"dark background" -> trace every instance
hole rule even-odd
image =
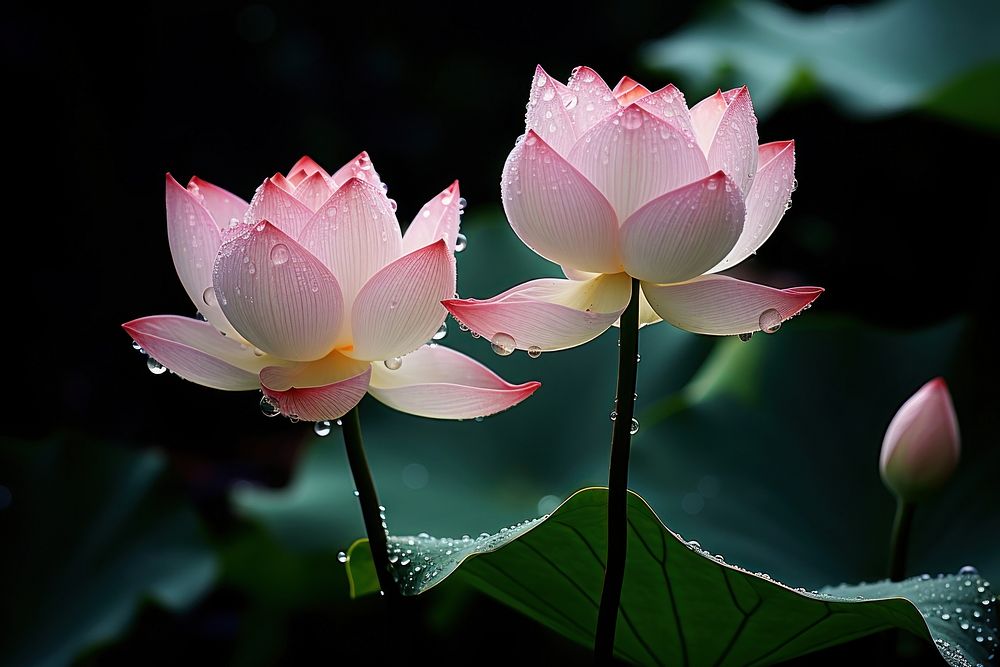
[[[401,223],[456,177],[470,205],[465,230],[474,244],[479,220],[497,216],[500,167],[523,126],[523,108],[535,64],[564,80],[576,64],[592,65],[612,84],[625,72],[659,88],[669,75],[644,68],[639,48],[674,31],[710,9],[706,3],[607,3],[592,6],[514,5],[427,5],[415,3],[218,4],[138,3],[121,12],[88,5],[57,12],[22,4],[5,11],[0,30],[5,115],[6,369],[4,436],[31,441],[63,436],[166,452],[182,493],[194,503],[207,531],[221,540],[238,528],[227,495],[233,483],[247,481],[280,488],[288,482],[300,453],[302,434],[283,422],[258,419],[253,399],[149,376],[119,324],[146,314],[194,312],[173,272],[165,231],[161,179],[167,170],[183,182],[194,173],[245,197],[267,176],[308,153],[331,170],[366,149],[399,205]],[[863,120],[846,115],[822,97],[794,98],[761,123],[761,141],[796,138],[799,182],[792,210],[751,270],[779,285],[814,284],[828,288],[817,309],[893,331],[905,332],[962,318],[980,340],[988,340],[995,289],[997,135],[915,110]],[[225,663],[246,652],[235,645],[248,606],[238,587],[221,586],[183,616],[145,606],[122,643],[90,651],[86,664],[149,664],[195,653]],[[373,632],[371,600],[352,606],[320,600],[295,611],[280,661],[297,662],[316,649],[345,657],[358,649],[344,638]],[[478,597],[449,642],[433,635],[411,640],[419,646],[458,652],[513,636],[530,637],[555,655],[586,656],[517,615]],[[997,394],[983,378],[975,405],[991,405]],[[979,371],[997,361],[991,345],[982,345]],[[793,2],[790,7],[822,12],[827,2]],[[685,88],[689,104],[714,91]],[[497,288],[514,283],[501,275]]]

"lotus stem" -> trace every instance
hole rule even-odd
[[[897,498],[897,506],[890,540],[888,574],[890,581],[900,581],[906,577],[906,563],[909,540],[916,505],[901,498]]]
[[[400,598],[401,594],[398,586],[391,576],[388,557],[388,534],[385,526],[383,509],[380,504],[365,452],[360,422],[359,407],[355,406],[342,418],[345,447],[351,472],[353,477],[376,572],[382,593],[389,601]]]
[[[640,282],[633,278],[630,302],[620,319],[619,361],[616,400],[610,458],[608,500],[608,538],[605,574],[598,616],[594,652],[597,664],[609,664],[613,662],[615,636],[626,563],[628,532],[627,504],[628,500],[628,469],[634,412],[638,356]]]

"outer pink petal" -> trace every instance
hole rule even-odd
[[[400,257],[402,242],[400,228],[389,202],[381,188],[353,177],[332,195],[309,221],[299,238],[300,243],[327,266],[337,278],[342,290],[346,312],[350,313],[356,296],[361,288],[378,270]],[[337,344],[347,343],[350,335],[350,323],[345,319]]]
[[[409,253],[441,239],[446,241],[450,250],[454,251],[460,224],[461,200],[458,180],[425,204],[407,228],[402,240],[402,253]]]
[[[252,225],[266,220],[292,238],[297,238],[301,231],[313,215],[313,211],[307,206],[295,198],[292,194],[276,184],[273,179],[267,179],[257,190],[244,217],[244,223]]]
[[[258,388],[257,372],[262,362],[250,349],[223,335],[207,322],[171,315],[161,315],[137,319],[122,325],[137,343],[154,359],[184,379],[212,388],[226,390],[249,390]]]
[[[382,188],[382,182],[367,152],[363,151],[361,153],[342,167],[330,177],[334,189],[338,189],[352,179],[357,179],[368,183],[377,187]]]
[[[654,310],[665,320],[679,328],[696,333],[715,335],[733,335],[761,330],[760,320],[763,313],[771,308],[777,311],[781,321],[791,318],[809,306],[824,290],[818,287],[803,287],[777,289],[724,276],[713,275],[700,277],[685,283],[670,285],[659,285],[643,282],[642,288]]]
[[[578,67],[574,71],[567,87],[571,95],[576,97],[566,97],[566,105],[573,119],[577,139],[599,122],[618,110],[619,106],[613,95],[611,90],[597,72],[588,67]]]
[[[294,195],[295,185],[288,181],[284,175],[279,172],[277,172],[269,179],[272,183],[288,193]]]
[[[488,300],[464,299],[445,300],[444,305],[460,323],[488,340],[493,340],[497,333],[504,333],[512,337],[516,348],[525,350],[535,346],[543,352],[574,347],[595,338],[612,325],[627,306],[630,296],[630,278],[623,273],[610,275],[602,275],[588,281],[541,279],[524,283]]]
[[[222,247],[215,264],[214,283],[218,301],[233,327],[260,349],[282,359],[306,361],[324,357],[332,348],[338,331],[344,319],[344,303],[340,287],[334,275],[318,260],[296,242],[268,221],[239,229]]]
[[[194,194],[183,187],[168,173],[166,177],[166,210],[169,246],[176,271],[186,292],[198,310],[218,329],[232,334],[236,333],[219,307],[212,288],[212,273],[216,255],[221,243],[220,232],[211,215]]]
[[[743,227],[745,212],[741,194],[735,183],[720,171],[705,178],[662,195],[636,211],[621,227],[622,254],[626,272],[637,278],[658,283],[680,282],[701,275],[729,252],[738,239]]]
[[[522,241],[540,255],[552,261],[586,271],[615,273],[622,269],[618,251],[618,221],[610,204],[601,192],[577,170],[533,132],[529,131],[524,140],[513,149],[505,165],[501,185],[503,206],[511,226]]]
[[[683,93],[672,84],[669,85],[638,100],[636,104],[652,114],[661,118],[668,123],[685,133],[686,136],[695,136],[691,117]]]
[[[399,411],[425,417],[441,419],[465,419],[494,414],[517,404],[529,396],[541,385],[537,381],[516,385],[508,383],[478,362],[456,351],[432,343],[420,348],[405,357],[400,368],[392,371],[379,364],[374,364],[369,393],[381,402]]]
[[[755,252],[767,240],[777,227],[785,211],[792,192],[794,180],[795,154],[793,141],[782,141],[759,146],[759,166],[746,200],[746,219],[740,238],[725,258],[708,272],[714,273],[733,267]]]
[[[578,140],[568,158],[610,201],[620,220],[624,220],[636,210],[654,198],[680,186],[706,176],[709,172],[705,157],[693,141],[679,130],[634,104],[599,123]]]
[[[526,115],[526,131],[533,131],[544,139],[546,143],[562,155],[567,155],[575,140],[576,136],[572,116],[565,106],[563,94],[567,88],[547,74],[539,64],[536,69],[531,87]]]
[[[620,106],[625,107],[650,94],[649,89],[628,76],[623,76],[615,87],[612,92]]]
[[[302,156],[287,172],[289,181],[296,186],[302,181],[315,173],[319,173],[325,177],[330,176],[318,163],[308,156]]]
[[[416,349],[429,340],[442,324],[447,314],[440,301],[455,295],[456,283],[455,258],[442,239],[402,257],[380,270],[362,287],[354,303],[351,317],[354,346],[349,355],[355,358],[369,360],[383,360],[404,355]]]
[[[268,366],[260,371],[260,383],[264,393],[276,402],[281,413],[287,416],[309,421],[333,420],[341,417],[360,402],[368,388],[371,371],[371,364],[348,359],[334,351],[326,358],[311,362],[284,367]]]
[[[188,184],[188,189],[196,189],[201,198],[201,202],[213,217],[217,226],[221,229],[229,227],[233,220],[242,222],[249,205],[246,201],[222,188],[194,176]]]
[[[705,155],[708,155],[719,124],[728,106],[727,100],[719,89],[716,93],[702,100],[690,109],[690,115],[697,143]]]
[[[757,144],[758,140],[757,123],[749,93],[745,85],[736,92],[723,115],[707,155],[710,170],[723,170],[737,183],[744,194],[748,192],[757,168],[758,158]]]
[[[314,173],[299,183],[294,192],[295,197],[312,211],[316,210],[332,195],[333,190],[328,183],[328,178],[317,172]]]

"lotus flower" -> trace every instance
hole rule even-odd
[[[903,404],[893,418],[885,434],[880,457],[880,471],[885,484],[899,497],[908,502],[919,500],[941,487],[950,478],[958,464],[960,453],[960,440],[958,422],[947,385],[941,377],[927,383]]]
[[[539,383],[509,384],[473,359],[430,342],[447,315],[440,301],[455,294],[456,278],[454,251],[462,205],[457,182],[425,204],[403,236],[391,201],[365,152],[332,175],[305,156],[285,175],[278,173],[263,182],[250,203],[195,176],[186,189],[167,173],[166,200],[169,243],[175,267],[186,292],[207,321],[169,315],[146,317],[122,325],[153,360],[189,381],[222,390],[262,390],[264,412],[312,421],[335,419],[347,413],[367,392],[395,409],[422,416],[449,419],[483,416],[509,408],[533,393]]]
[[[614,324],[630,301],[631,276],[641,281],[640,326],[664,320],[691,332],[715,335],[747,335],[762,329],[769,333],[812,303],[823,290],[816,287],[776,289],[718,274],[752,255],[773,232],[785,210],[794,186],[794,141],[758,144],[757,124],[747,87],[714,94],[689,109],[681,92],[671,84],[654,93],[625,76],[612,91],[593,69],[578,67],[567,85],[557,82],[539,67],[536,71],[527,108],[526,131],[508,157],[502,176],[502,202],[511,226],[523,242],[541,256],[560,265],[567,279],[534,279],[487,300],[449,299],[444,304],[456,319],[475,332],[508,347],[539,351],[566,349],[592,339]]]

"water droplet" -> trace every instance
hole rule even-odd
[[[392,357],[392,358],[384,360],[384,365],[387,369],[392,370],[397,370],[401,367],[402,363],[402,357]]]
[[[527,351],[528,356],[533,359],[536,359],[541,356],[542,352],[541,348],[533,345],[528,348]]]
[[[432,340],[437,341],[444,339],[447,335],[448,329],[447,322],[443,322],[436,332],[432,335]]]
[[[349,559],[347,555],[344,551],[340,551],[339,553],[338,551],[337,558],[338,562],[343,563],[341,564],[347,563]]]
[[[484,417],[482,416],[478,416],[474,418],[474,420],[475,422],[480,423],[484,421]]]
[[[966,565],[961,568],[958,572],[959,575],[977,576],[979,573],[976,567],[970,565]]]
[[[543,101],[550,101],[554,98],[555,94],[554,88],[550,87],[543,92],[542,97]]]
[[[546,86],[547,80],[546,76],[542,75],[539,75],[536,80],[536,86],[540,88],[542,88]]]
[[[330,434],[332,429],[330,421],[325,420],[323,421],[319,421],[314,424],[314,431],[316,435],[320,437],[324,437]]]
[[[742,342],[746,342],[750,341],[753,335],[753,332],[746,332],[748,333],[743,333],[739,334],[739,338]]]
[[[270,259],[275,266],[279,266],[288,262],[290,258],[289,248],[285,244],[279,243],[270,248]]]
[[[947,621],[951,619],[951,615],[948,613],[942,613],[941,615],[941,619],[945,621]]]
[[[776,310],[772,308],[764,311],[759,318],[759,325],[762,331],[767,334],[772,334],[776,332],[780,329],[782,323],[780,313]]]
[[[248,273],[252,275],[256,273],[257,268],[255,263],[250,261],[247,265],[247,269]]]
[[[202,297],[204,302],[208,305],[215,308],[218,304],[217,297],[214,287],[210,286],[203,291]]]
[[[132,348],[135,350],[141,352],[139,353],[144,353],[144,349],[141,346],[137,341],[133,341],[132,344]]]
[[[624,112],[621,119],[621,125],[627,129],[634,130],[640,128],[643,123],[643,117],[640,111],[633,109],[629,109]]]
[[[569,94],[563,98],[563,103],[566,110],[570,110],[574,109],[578,102],[578,97],[574,94]]]
[[[467,247],[467,238],[464,234],[460,233],[456,236],[455,251],[456,253],[464,251]]]
[[[633,417],[630,429],[630,435],[634,435],[638,432],[639,428],[639,423],[637,419]]]
[[[616,421],[618,415],[617,411],[613,410],[610,414],[609,417],[612,422]]]
[[[501,332],[497,332],[491,340],[491,345],[493,352],[500,356],[508,356],[516,349],[516,343],[514,339],[511,335]]]
[[[277,417],[280,413],[280,409],[277,401],[273,398],[265,395],[260,399],[260,408],[263,415],[267,417]]]
[[[168,369],[150,356],[147,360],[147,367],[150,372],[155,375],[159,375],[165,373]]]

